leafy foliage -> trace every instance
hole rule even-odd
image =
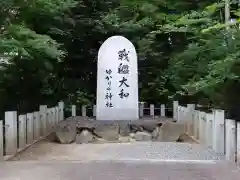
[[[42,103],[50,104],[62,99],[69,103],[82,104],[91,104],[95,102],[96,80],[96,66],[98,50],[104,40],[113,35],[123,35],[133,42],[138,52],[140,100],[151,103],[166,102],[173,99],[178,99],[188,102],[209,103],[227,108],[238,104],[239,72],[239,49],[240,45],[239,20],[240,13],[236,4],[232,2],[231,16],[237,20],[233,23],[225,23],[224,16],[224,1],[208,0],[199,1],[187,0],[180,1],[172,0],[151,0],[145,1],[131,0],[46,0],[24,1],[2,0],[0,4],[0,51],[1,55],[0,86],[0,93],[1,99],[0,108],[2,112],[7,109],[17,109],[21,111],[26,111],[30,109],[36,109],[35,105]]]

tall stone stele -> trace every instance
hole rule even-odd
[[[105,41],[100,48],[98,54],[97,86],[97,101],[96,120],[139,120],[138,97],[138,79],[137,60],[137,56],[135,48],[133,44],[129,40],[124,37],[120,36],[112,36]]]

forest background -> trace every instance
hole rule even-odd
[[[182,103],[195,103],[207,106],[226,109],[230,117],[240,119],[239,111],[240,107],[240,77],[240,41],[238,1],[231,2],[227,0],[180,0],[83,0],[0,0],[0,52],[1,56],[0,71],[0,114],[7,110],[18,110],[18,112],[28,112],[36,109],[41,104],[53,105],[61,99],[67,104],[75,104],[79,107],[83,104],[91,105],[95,103],[96,97],[97,52],[100,46],[111,35],[122,35],[132,41],[136,48],[138,55],[139,81],[139,91],[140,101],[151,103],[170,103],[174,100],[178,100]]]

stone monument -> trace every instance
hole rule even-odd
[[[138,79],[137,60],[137,56],[135,48],[133,44],[129,40],[124,37],[120,36],[112,36],[105,41],[100,48],[98,54],[97,86],[97,95],[96,120],[139,120],[138,97]]]

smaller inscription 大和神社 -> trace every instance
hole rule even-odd
[[[105,79],[107,80],[108,87],[107,85],[105,97],[106,101],[106,107],[108,107],[112,108],[113,106],[112,102],[111,101],[113,96],[111,92],[111,81],[112,77],[111,75],[112,71],[113,70],[110,69],[106,70],[106,75]]]

